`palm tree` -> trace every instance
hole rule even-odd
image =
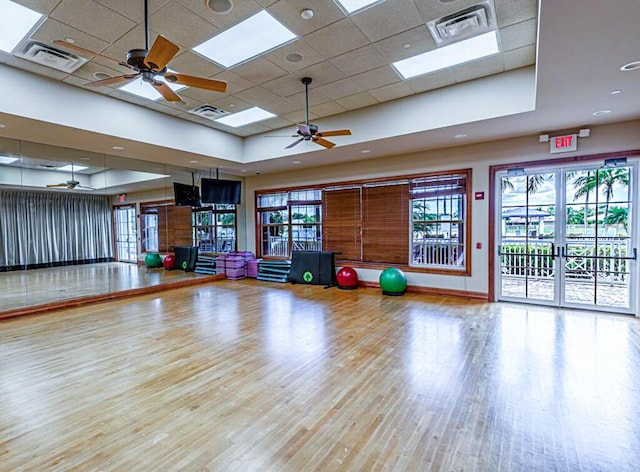
[[[588,195],[593,191],[600,188],[605,199],[605,206],[604,221],[607,221],[609,210],[609,203],[613,195],[614,189],[617,184],[627,187],[629,183],[629,168],[620,168],[618,169],[605,169],[599,170],[593,173],[589,172],[585,174],[580,175],[574,179],[572,183],[577,188],[573,198],[578,199],[586,196],[588,200]]]

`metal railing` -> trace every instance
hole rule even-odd
[[[412,246],[412,264],[417,265],[436,265],[454,267],[458,267],[464,265],[464,245],[456,239],[424,238],[426,239],[414,239]]]
[[[267,242],[267,246],[264,250],[263,255],[278,257],[290,257],[291,252],[288,238],[284,237],[278,237],[270,236]],[[297,239],[292,241],[292,249],[298,251],[322,251],[322,244],[321,240],[309,239]]]

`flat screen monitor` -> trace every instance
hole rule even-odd
[[[241,181],[215,179],[201,178],[202,196],[202,203],[235,204],[241,204]]]
[[[174,189],[175,206],[181,206],[200,207],[200,196],[199,187],[191,185],[175,182],[173,183]]]

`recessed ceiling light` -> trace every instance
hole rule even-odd
[[[119,90],[152,100],[158,100],[164,98],[154,87],[149,84],[144,82],[142,78],[138,78],[119,88]],[[177,92],[187,87],[185,85],[173,84],[165,80],[160,76],[156,76],[154,80],[165,82],[167,86],[175,92]],[[176,73],[173,69],[166,71]]]
[[[296,165],[301,164],[301,161],[297,160],[293,160],[295,161],[292,161],[292,164]]]
[[[42,15],[34,11],[23,6],[8,0],[0,0],[0,50],[11,52],[30,31],[43,19]]]
[[[65,165],[67,166],[57,167],[56,170],[59,171],[64,171],[68,172],[75,171],[79,171],[84,170],[88,168],[87,166],[71,165]]]
[[[80,157],[79,159],[81,160],[88,161],[91,159],[88,157]]]
[[[230,106],[228,107],[232,108],[236,106],[236,105],[232,103],[228,105]]]
[[[380,3],[385,0],[335,0],[338,5],[348,14],[350,14],[363,9],[367,7],[372,6],[377,3]]]
[[[609,93],[612,95],[616,95],[622,93],[622,90],[616,89],[618,90],[614,90]]]
[[[68,37],[64,39],[64,41],[71,44],[75,44],[76,42],[73,38],[69,37]]]
[[[234,66],[269,50],[274,49],[296,38],[295,34],[278,21],[265,10],[258,13],[193,48],[194,51],[226,68]]]
[[[303,60],[303,56],[301,54],[297,53],[290,53],[285,56],[285,60],[290,63],[298,63],[302,61]]]
[[[300,13],[301,18],[307,20],[311,19],[314,15],[314,11],[312,9],[304,8]]]
[[[622,71],[632,71],[638,69],[640,69],[640,61],[635,61],[624,65],[619,69]]]
[[[465,138],[469,135],[462,133],[458,134],[457,134],[453,137],[457,139]]]
[[[107,79],[113,77],[112,75],[104,72],[96,72],[92,75],[98,80],[102,80]]]
[[[371,153],[371,150],[367,149],[362,149],[364,150],[359,151],[364,154]]]
[[[9,164],[14,162],[18,160],[19,159],[15,157],[5,156],[0,156],[0,164]]]
[[[404,43],[403,46],[404,49],[409,49],[411,47],[411,43]]]
[[[112,149],[115,150],[124,150],[124,147],[122,146],[112,146]]]
[[[197,163],[200,161],[194,160],[190,160],[189,162],[193,164]]]
[[[242,173],[246,173],[248,171],[246,169],[242,169],[241,171]]]
[[[6,128],[5,127],[5,125],[4,124],[0,124],[0,129]]]
[[[257,107],[254,107],[213,120],[215,121],[228,126],[237,127],[275,117],[277,115]]]
[[[446,68],[495,54],[499,52],[496,30],[486,33],[455,43],[393,63],[392,65],[404,79],[415,77]]]
[[[204,2],[207,7],[208,8],[215,13],[220,14],[224,14],[228,13],[232,10],[233,6],[232,2],[229,0],[205,0]]]
[[[601,110],[593,112],[594,117],[595,116],[599,116],[608,114],[612,112],[612,110],[608,109],[605,109]]]
[[[443,4],[447,4],[452,3],[457,0],[438,0],[439,3]]]

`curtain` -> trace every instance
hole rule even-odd
[[[96,195],[81,195],[73,193],[55,193],[0,190],[0,269],[4,270],[43,267],[71,264],[98,262],[113,260],[112,230],[111,209],[108,197]]]

